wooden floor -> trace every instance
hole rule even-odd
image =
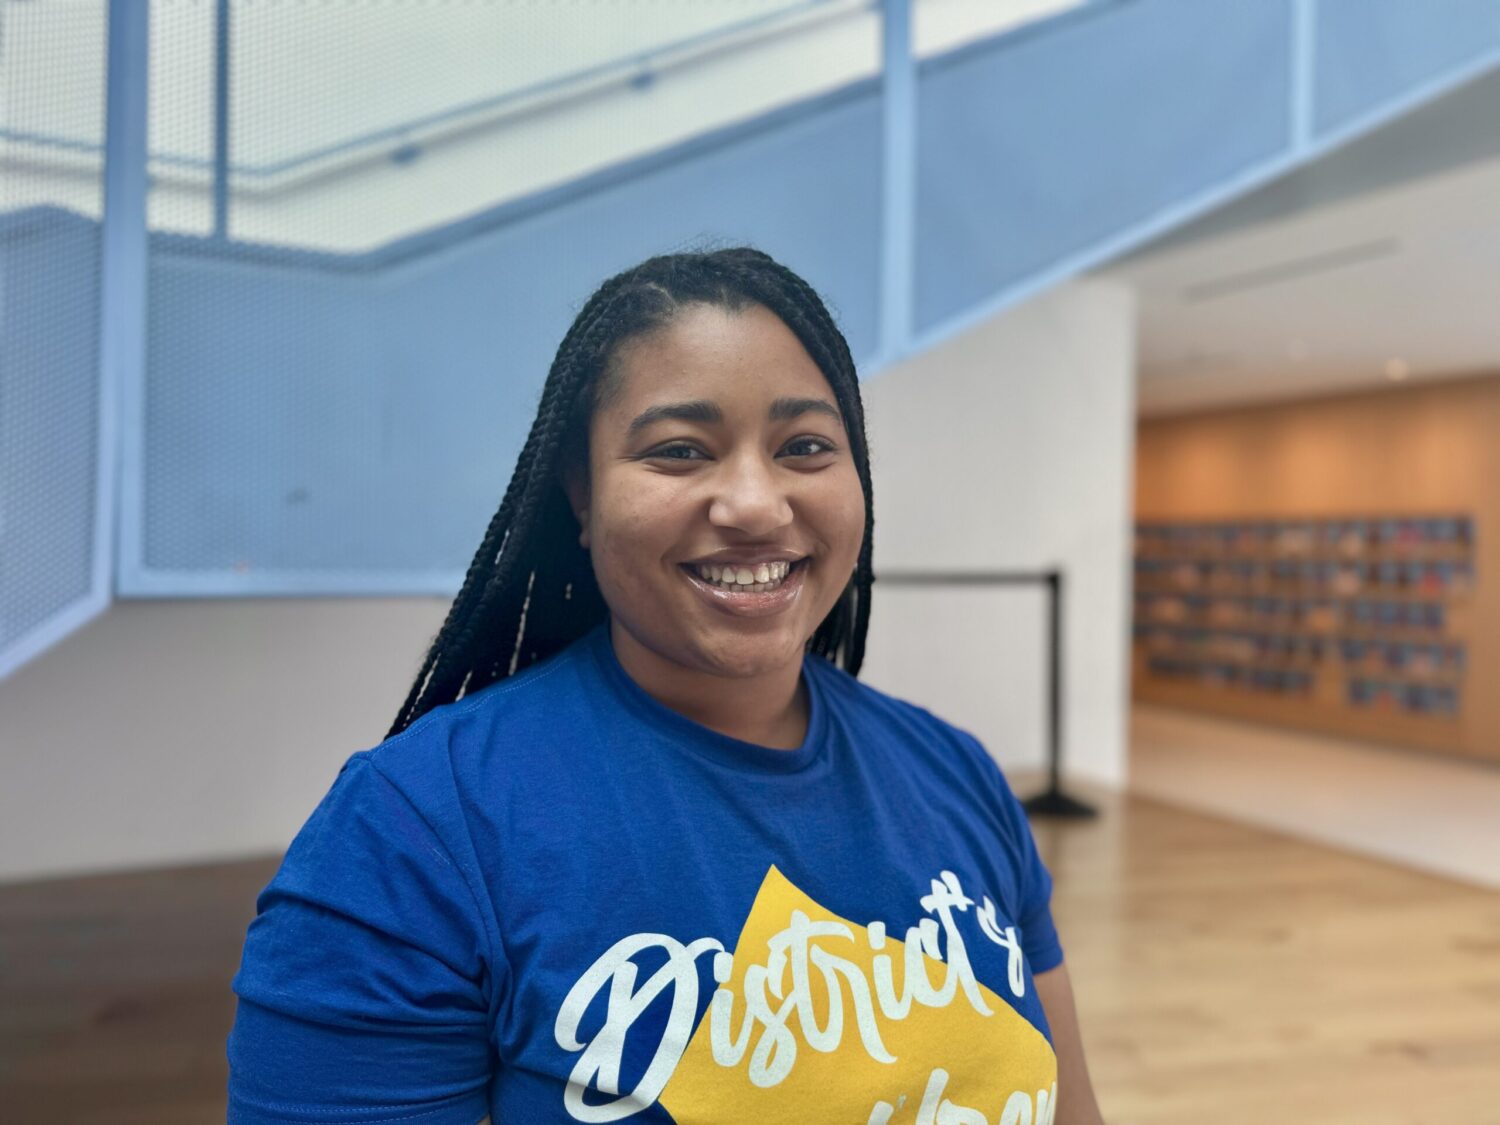
[[[1326,737],[1265,723],[1229,721],[1215,716],[1135,704],[1130,709],[1129,789],[1137,795],[1263,828],[1500,891],[1500,760],[1463,760],[1418,749]]]
[[[1077,995],[1085,1044],[1099,1098],[1109,1125],[1500,1125],[1500,894],[1136,797],[1074,789],[1104,809],[1093,823],[1036,822],[1033,829],[1056,883],[1054,910]],[[234,1012],[229,987],[256,895],[276,867],[271,861],[0,887],[0,1120],[7,1125],[195,1125],[224,1119],[224,1043]]]
[[[1074,985],[1091,1074],[1109,1125],[1310,1125],[1500,1125],[1500,893],[1134,796],[1120,797],[1085,790],[1104,812],[1097,821],[1080,824],[1034,822],[1033,830],[1055,882],[1054,912]]]

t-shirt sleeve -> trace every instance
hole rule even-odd
[[[1048,971],[1063,963],[1064,955],[1050,908],[1053,885],[1052,875],[1041,858],[1025,809],[1015,795],[999,766],[974,736],[962,730],[982,759],[997,788],[1002,813],[1009,828],[1016,853],[1020,858],[1018,877],[1021,893],[1020,917],[1016,920],[1021,932],[1022,949],[1034,974]]]
[[[229,1042],[228,1125],[335,1122],[345,1125],[473,1125],[487,1114],[491,1057],[489,1037],[489,944],[468,883],[428,822],[363,752],[352,756],[293,841],[277,873],[259,896],[232,988],[239,1000]]]

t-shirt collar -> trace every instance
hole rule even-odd
[[[621,665],[613,648],[608,617],[585,637],[585,643],[605,683],[627,709],[646,724],[692,752],[731,768],[765,774],[801,773],[825,756],[827,740],[826,702],[813,662],[824,658],[804,652],[802,679],[808,686],[810,714],[804,743],[794,749],[769,747],[725,735],[679,713],[659,702],[636,683]]]

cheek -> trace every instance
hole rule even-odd
[[[676,537],[672,513],[675,507],[675,495],[671,490],[643,487],[621,487],[602,497],[600,508],[607,516],[595,525],[596,546],[607,561],[638,566],[643,561],[662,557]]]
[[[837,535],[836,541],[840,548],[846,550],[851,559],[857,558],[862,543],[866,520],[865,499],[857,474],[852,468],[840,477],[823,501],[830,536]]]

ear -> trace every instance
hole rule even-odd
[[[587,550],[590,546],[589,539],[588,508],[590,501],[588,475],[575,466],[569,466],[564,475],[564,488],[571,508],[581,527],[579,545]]]

